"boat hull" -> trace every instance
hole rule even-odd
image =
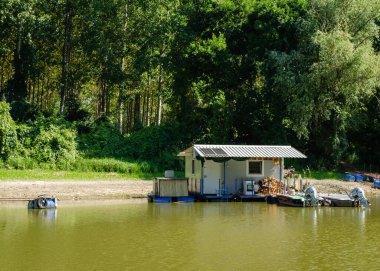
[[[325,202],[329,202],[329,206],[334,207],[355,207],[355,200],[351,198],[347,195],[321,195],[321,197],[325,199]]]
[[[305,207],[305,205],[304,201],[301,197],[297,197],[290,195],[282,195],[278,194],[276,196],[278,204],[279,205],[283,206],[300,207]]]

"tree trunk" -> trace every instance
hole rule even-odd
[[[19,31],[19,32],[16,43],[16,48],[14,54],[14,77],[13,92],[11,96],[13,101],[19,101],[25,99],[27,96],[27,90],[26,86],[27,76],[26,69],[24,61],[24,56],[23,52],[25,49],[26,44],[22,42],[22,26]]]
[[[124,101],[123,88],[123,84],[120,84],[119,87],[118,106],[118,126],[120,133],[123,133],[123,117]],[[124,37],[123,44],[123,54],[125,53],[126,49],[126,35],[128,16],[128,2],[126,2],[125,7],[125,9],[123,21],[123,33]],[[121,69],[124,74],[126,67],[126,61],[124,55],[122,58],[122,64]]]
[[[69,68],[70,64],[71,42],[72,19],[71,11],[69,0],[66,0],[66,5],[64,25],[64,40],[62,50],[62,62],[61,66],[62,72],[61,84],[60,95],[60,113],[63,114],[65,103],[66,97],[68,90]]]
[[[158,97],[157,106],[157,125],[159,125],[161,124],[162,110],[162,93],[161,95],[162,89],[162,72],[163,74],[162,67],[162,63],[160,63],[159,66],[158,84],[158,89],[157,93]],[[160,55],[162,55],[162,52],[160,52]]]
[[[141,127],[141,111],[140,113],[141,107],[140,103],[141,101],[141,96],[140,94],[136,94],[135,96],[134,105],[134,109],[133,116],[134,114],[133,123],[133,129],[135,130],[139,130]]]

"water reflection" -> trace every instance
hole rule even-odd
[[[56,209],[27,209],[28,213],[29,220],[33,221],[34,222],[41,222],[47,224],[54,224],[57,220],[58,210]]]

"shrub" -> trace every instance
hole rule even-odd
[[[171,126],[164,125],[162,126],[150,126],[131,134],[127,139],[127,156],[133,159],[147,161],[151,161],[163,168],[169,168],[178,169],[179,164],[176,155],[183,146],[181,146],[181,138],[179,130],[175,125]]]
[[[47,164],[43,167],[53,168],[57,168],[65,167],[65,164],[70,163],[77,157],[76,130],[67,122],[61,119],[40,117],[34,122],[30,123],[27,125],[20,125],[18,128],[18,134],[23,147],[22,150],[25,156],[28,156],[40,164]]]
[[[9,105],[5,102],[0,102],[0,157],[2,161],[7,161],[11,155],[17,155],[18,143],[16,128],[16,125],[9,113],[10,109]]]
[[[83,153],[85,157],[94,158],[106,158],[104,157],[122,158],[126,156],[126,140],[120,133],[109,121],[102,119],[95,123],[95,126],[91,128],[79,135],[79,150]]]
[[[146,162],[132,162],[110,158],[104,158],[100,159],[92,158],[91,159],[79,158],[66,169],[74,170],[79,171],[106,172],[114,172],[118,173],[135,175],[144,174],[155,173],[158,171],[156,166],[154,164]]]

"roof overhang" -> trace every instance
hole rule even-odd
[[[205,158],[307,158],[304,154],[300,152],[296,149],[290,146],[272,145],[219,145],[201,144],[197,144],[179,153],[178,156],[189,156],[193,155],[194,150],[194,156],[197,156]]]

